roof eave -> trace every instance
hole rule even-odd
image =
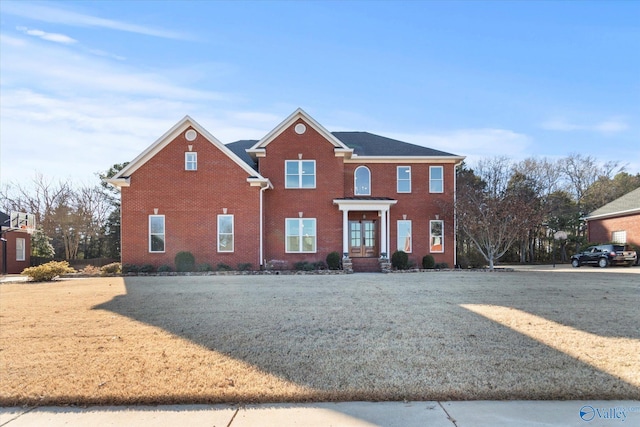
[[[605,219],[610,218],[631,215],[636,214],[640,214],[640,208],[634,208],[632,209],[600,214],[585,216],[584,219],[588,221],[591,220]]]

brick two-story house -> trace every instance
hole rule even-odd
[[[108,182],[122,189],[122,263],[172,265],[177,251],[190,251],[199,263],[237,265],[243,263],[259,268],[276,259],[290,266],[299,261],[323,261],[330,252],[337,251],[353,259],[354,269],[377,269],[377,262],[366,264],[399,249],[408,252],[411,260],[419,265],[424,255],[431,254],[437,262],[455,265],[455,229],[452,211],[442,207],[452,205],[455,195],[455,168],[464,157],[363,132],[330,132],[299,108],[259,141],[245,140],[224,145],[190,117],[185,117],[137,157]]]

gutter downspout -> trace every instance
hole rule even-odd
[[[454,243],[454,264],[453,268],[455,269],[457,265],[457,248],[458,250],[457,243],[457,206],[456,208],[457,200],[457,171],[458,167],[462,165],[463,161],[461,161],[454,165],[454,188],[453,201],[454,205],[453,210],[453,219],[454,225],[453,223]]]
[[[260,216],[259,227],[259,266],[261,267],[263,266],[264,256],[264,222],[263,205],[264,191],[273,187],[269,181],[265,186],[261,187],[260,191],[259,204],[259,211]]]

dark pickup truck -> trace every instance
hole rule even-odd
[[[588,264],[604,268],[610,265],[624,265],[631,266],[635,264],[637,260],[637,255],[635,251],[627,250],[624,245],[609,244],[603,245],[591,246],[584,251],[576,254],[571,257],[571,262],[573,267],[579,267],[582,265]]]

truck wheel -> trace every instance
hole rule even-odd
[[[580,267],[580,263],[577,259],[573,259],[571,263],[574,268]]]
[[[598,261],[598,266],[602,268],[603,268],[607,267],[609,263],[607,259],[605,258],[600,258]]]

